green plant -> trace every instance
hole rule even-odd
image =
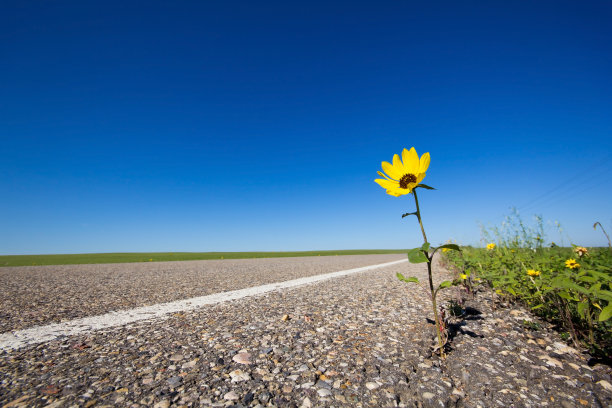
[[[519,302],[531,309],[534,314],[556,325],[574,344],[586,346],[592,353],[607,356],[612,355],[612,252],[605,248],[586,248],[579,246],[567,248],[556,246],[547,247],[537,237],[542,237],[541,218],[536,221],[536,227],[526,226],[515,213],[503,228],[492,228],[483,235],[485,242],[496,239],[497,245],[492,249],[464,247],[461,255],[451,252],[444,254],[448,261],[460,274],[470,273],[488,283],[499,294],[508,300]]]
[[[415,202],[416,211],[403,214],[402,218],[412,215],[416,216],[421,230],[424,242],[422,246],[408,251],[408,258],[411,263],[427,263],[429,288],[432,304],[438,342],[438,350],[444,359],[444,347],[447,341],[445,334],[445,322],[439,315],[436,298],[439,291],[445,288],[459,284],[459,280],[441,282],[435,289],[432,274],[432,262],[434,254],[439,250],[460,250],[456,244],[447,244],[437,247],[432,247],[428,241],[422,220],[417,193],[418,188],[433,190],[435,189],[420,182],[425,178],[430,161],[429,153],[425,153],[420,159],[413,146],[410,150],[402,149],[402,160],[396,153],[393,158],[393,164],[386,162],[382,162],[382,167],[386,174],[379,171],[378,174],[385,178],[375,180],[380,186],[386,189],[387,194],[397,197],[404,195],[412,194]],[[414,277],[404,277],[401,273],[397,273],[397,278],[406,283],[418,283],[418,279]]]

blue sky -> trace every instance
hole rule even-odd
[[[401,213],[413,210],[412,197],[391,198],[374,182],[381,163],[408,146],[431,154],[431,164],[424,182],[439,189],[419,194],[425,227],[432,244],[454,239],[463,244],[479,244],[479,223],[497,226],[515,205],[528,223],[535,213],[563,226],[563,238],[552,226],[547,240],[584,245],[607,245],[604,235],[591,227],[598,220],[612,233],[612,24],[612,2],[604,1],[473,2],[160,2],[70,1],[4,2],[0,9],[0,133],[2,156],[0,163],[0,254],[16,254],[139,251],[212,251],[404,248],[420,245],[420,231],[414,218],[401,220]]]

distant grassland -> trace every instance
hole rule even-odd
[[[380,254],[406,253],[407,250],[398,249],[394,250],[376,249],[366,249],[364,250],[332,250],[285,252],[181,252],[131,253],[108,253],[74,254],[26,255],[0,255],[0,267],[13,266],[52,265],[83,264],[150,262],[225,259],[267,258],[284,257],[326,256],[345,255]]]

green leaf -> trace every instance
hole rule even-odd
[[[538,305],[537,305],[533,307],[531,307],[531,310],[535,310],[540,308],[544,306],[544,304],[540,304]]]
[[[446,245],[442,245],[436,248],[436,250],[439,249],[448,249],[457,251],[461,251],[460,247],[458,245],[454,244],[444,244]]]
[[[421,248],[415,248],[408,251],[408,258],[411,263],[420,263],[427,262],[429,261],[427,257],[423,252]]]
[[[445,244],[433,249],[435,250],[432,252],[434,253],[440,249],[446,249],[455,250],[461,252],[461,250],[459,246],[455,244]],[[432,255],[433,257],[433,254]]]
[[[590,295],[588,290],[573,282],[569,279],[564,277],[559,277],[554,279],[551,283],[555,288],[569,289],[573,290],[577,292],[582,293],[586,295]]]
[[[417,215],[417,212],[410,212],[408,213],[404,213],[402,216],[402,218],[412,215]]]
[[[602,272],[594,271],[589,271],[589,274],[594,277],[603,282],[609,282],[612,280],[610,275],[611,274]],[[602,270],[607,270],[605,266]]]
[[[609,304],[603,309],[599,316],[598,320],[601,321],[605,321],[612,317],[612,303]]]
[[[586,312],[588,309],[588,303],[584,302],[579,302],[577,306],[577,310],[578,312],[582,317],[586,319]]]
[[[436,189],[432,187],[421,183],[421,184],[418,185],[414,188],[420,188],[418,187],[430,190],[436,190]]]
[[[598,281],[597,278],[590,276],[582,276],[578,278],[578,281],[589,283],[595,283]]]
[[[575,300],[574,299],[568,292],[564,291],[560,291],[558,294],[558,296],[564,299],[571,301]]]
[[[421,246],[421,248],[420,249],[425,252],[429,252],[428,251],[430,247],[430,243],[426,242]]]
[[[612,292],[607,290],[600,290],[596,292],[596,295],[598,298],[606,300],[612,304]]]
[[[452,281],[444,281],[442,282],[441,282],[438,288],[438,290],[441,289],[446,288],[454,285]]]
[[[410,277],[406,278],[400,273],[397,273],[396,275],[400,281],[402,281],[408,283],[419,283],[419,282],[418,278],[414,277]]]

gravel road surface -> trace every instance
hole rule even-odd
[[[239,289],[364,266],[377,264],[406,258],[400,254],[364,255],[224,260],[78,265],[33,266],[0,268],[0,333],[70,319],[101,314],[115,310],[122,310]]]
[[[396,271],[426,280],[426,266],[404,263],[314,284],[227,302],[185,313],[176,313],[167,320],[143,322],[0,353],[0,406],[9,407],[175,407],[395,407],[612,407],[612,382],[608,365],[589,364],[588,355],[567,345],[545,324],[524,324],[529,315],[522,308],[505,306],[487,289],[466,301],[469,313],[451,323],[452,349],[445,361],[431,355],[430,346],[434,337],[433,326],[425,319],[431,315],[428,293],[417,285],[406,285],[395,278]],[[448,272],[437,267],[436,281],[449,278]],[[451,290],[444,293],[441,302],[460,294]],[[373,263],[398,259],[387,255]],[[296,264],[316,261],[305,258],[294,260]],[[343,264],[340,269],[360,266]]]

